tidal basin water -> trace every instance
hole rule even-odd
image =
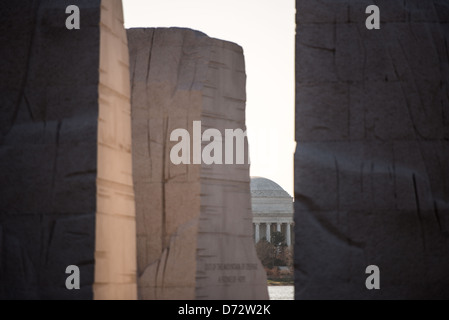
[[[268,286],[268,289],[270,300],[294,300],[294,286]]]

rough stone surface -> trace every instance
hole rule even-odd
[[[202,130],[216,128],[224,135],[224,129],[245,129],[245,88],[246,76],[242,49],[234,44],[210,38],[200,32],[174,28],[170,29],[128,29],[132,94],[133,165],[136,201],[138,277],[139,295],[140,299],[268,299],[266,277],[263,269],[257,258],[252,237],[252,221],[248,165],[173,165],[170,160],[170,150],[178,142],[170,142],[170,133],[177,128],[187,129],[193,136],[193,121],[202,121]]]
[[[93,285],[95,280],[95,298],[136,298],[135,269],[135,241],[121,242],[135,238],[132,186],[130,140],[129,74],[127,70],[126,34],[121,21],[121,1],[42,1],[3,1],[0,5],[2,24],[0,29],[1,57],[0,88],[0,270],[0,298],[16,299],[90,299],[94,297]],[[66,6],[76,4],[81,10],[81,30],[68,30],[65,26]],[[66,290],[66,267],[70,265],[78,265],[81,273],[81,290]],[[105,146],[123,157],[114,162],[108,156]],[[127,225],[129,230],[118,232],[107,219],[116,219],[115,226]],[[118,37],[114,44],[106,43],[111,31]],[[121,264],[122,251],[126,251],[130,260]],[[120,53],[124,68],[116,68]],[[117,74],[123,77],[121,84],[116,78]],[[107,206],[104,202],[105,197],[111,197]]]
[[[135,203],[132,172],[132,144],[129,64],[129,57],[126,32],[123,25],[123,16],[121,0],[103,0],[101,4],[100,37],[100,53],[98,97],[99,109],[97,151],[97,202],[96,217],[95,276],[94,299],[137,299],[136,261],[136,232]]]
[[[381,30],[367,30],[365,26],[365,9],[373,1],[331,1],[297,0],[296,77],[296,140],[298,144],[295,156],[295,214],[296,234],[295,253],[296,299],[384,299],[449,298],[449,65],[447,57],[449,38],[447,1],[375,1],[381,12]],[[380,266],[381,290],[367,291],[365,268],[370,265]]]

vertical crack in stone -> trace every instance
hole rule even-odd
[[[449,45],[447,39],[445,39],[444,42],[445,51],[447,59],[446,62],[448,62],[449,60]],[[449,92],[447,93],[449,94]],[[449,95],[448,96],[449,99]]]
[[[436,201],[434,201],[434,214],[439,228],[440,232],[444,232],[443,231],[441,223],[439,214],[438,209],[438,207]]]
[[[21,83],[20,88],[15,107],[13,113],[10,126],[6,131],[4,135],[6,136],[13,127],[17,118],[24,95],[25,90],[28,80],[30,69],[33,49],[34,47],[34,43],[38,27],[37,20],[38,22],[39,9],[40,5],[40,1],[34,0],[32,6],[35,13],[33,17],[32,26],[32,34],[30,38],[27,54],[26,65],[24,69],[25,71]]]
[[[339,165],[336,157],[334,155],[334,161],[336,173],[336,192],[337,210],[337,224],[341,223],[340,222],[340,178],[339,176],[340,172]]]
[[[33,114],[29,101],[25,92],[24,92],[23,96],[24,96],[25,105],[26,105],[28,112],[32,121],[34,122],[35,119],[34,118]]]
[[[150,177],[152,176],[153,170],[153,163],[151,149],[151,131],[150,120],[147,120],[147,139],[148,157],[150,169]]]
[[[357,32],[359,36],[359,43],[361,44],[362,50],[363,61],[362,74],[362,85],[365,90],[365,83],[366,75],[365,77],[367,62],[367,51],[365,43],[359,27],[357,27]]]
[[[62,120],[59,120],[57,126],[56,136],[55,141],[55,149],[53,162],[52,179],[52,190],[54,190],[56,181],[57,169],[58,154],[59,150],[60,138],[60,132],[62,124]],[[53,199],[54,197],[56,195],[53,195]]]
[[[166,163],[167,159],[166,158],[167,149],[168,141],[167,143],[168,135],[168,118],[166,115],[163,125],[163,134],[162,167],[162,171],[161,173],[162,177],[161,182],[162,180],[162,222],[161,243],[163,249],[167,247],[166,240],[166,233],[167,235],[166,226],[166,214],[167,216],[166,207],[166,183],[168,182],[166,176],[166,170],[167,166]]]
[[[421,232],[421,236],[424,253],[426,250],[425,235],[422,217],[421,212],[419,196],[418,191],[415,174],[413,174],[412,177],[415,195],[416,206],[417,210],[417,215]]]
[[[49,236],[46,248],[47,252],[46,251],[45,264],[47,264],[48,263],[50,255],[49,256],[50,251],[50,247],[53,239],[56,225],[56,221],[52,221],[51,224]]]
[[[38,270],[42,270],[45,265],[45,259],[44,261],[45,255],[45,250],[49,248],[45,248],[45,233],[41,231],[40,235],[39,250],[39,258],[38,265],[36,269]],[[44,221],[44,214],[39,214],[39,226],[41,230],[45,230]],[[41,286],[42,281],[45,281],[40,271],[39,273],[38,271],[36,281],[38,286]],[[22,261],[23,265],[24,269],[25,267],[25,261]]]
[[[164,286],[166,273],[169,258],[170,254],[170,246],[168,246],[166,250],[165,260],[162,272],[161,279],[161,289],[162,297],[164,297],[164,292],[165,284]]]
[[[405,89],[402,81],[400,81],[403,94],[406,104],[410,120],[412,124],[415,134],[415,136],[421,138],[419,139],[425,140],[425,137],[422,136],[417,127],[414,115],[413,114],[413,108],[411,104],[408,96]],[[407,58],[406,51],[401,42],[399,40],[398,42],[402,51],[403,60],[405,61],[412,75],[412,79],[413,85],[420,99],[420,104],[423,108],[424,104],[424,103],[422,99],[422,96],[419,90],[419,87],[416,82],[416,78],[413,73],[413,69],[410,65]]]
[[[155,271],[153,283],[154,285],[154,296],[157,301],[158,299],[158,285],[157,281],[159,273],[159,271],[161,263],[161,259],[160,258],[157,262],[156,273]],[[161,254],[162,256],[163,254],[163,250]]]
[[[131,88],[131,96],[134,88],[135,78],[135,77],[137,62],[137,56],[136,54],[133,60],[133,70],[131,78],[131,84],[130,82]],[[132,97],[131,98],[132,100]]]
[[[394,145],[393,145],[391,149],[392,157],[392,162],[393,176],[394,204],[394,209],[397,210],[398,210],[398,184],[397,180],[398,180],[396,165],[397,160],[396,159],[396,155]]]
[[[366,163],[362,162],[361,164],[360,175],[360,190],[363,195],[364,189],[363,185],[364,179],[364,164]]]
[[[150,76],[151,61],[153,49],[153,47],[155,35],[156,32],[154,31],[152,34],[151,38],[151,42],[150,47],[148,61],[147,71],[146,78],[146,82],[148,85],[149,74]]]

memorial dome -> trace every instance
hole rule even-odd
[[[253,215],[254,235],[256,244],[262,238],[270,240],[270,236],[272,232],[277,231],[282,232],[285,236],[287,245],[290,246],[293,240],[291,229],[293,222],[293,198],[277,183],[269,179],[261,177],[251,177],[251,203]]]
[[[291,199],[292,197],[280,186],[275,182],[269,179],[261,177],[251,177],[251,193],[253,197],[272,197],[287,198]]]
[[[293,215],[293,198],[280,186],[275,182],[269,179],[261,177],[251,177],[251,194],[253,214],[273,215],[282,214]]]

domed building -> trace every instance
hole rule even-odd
[[[293,234],[292,230],[293,224],[293,198],[281,187],[273,181],[262,177],[251,177],[251,198],[253,217],[254,239],[256,244],[263,238],[269,241],[271,240],[271,234],[275,231],[282,232],[286,240],[286,244],[290,247],[293,242]]]

